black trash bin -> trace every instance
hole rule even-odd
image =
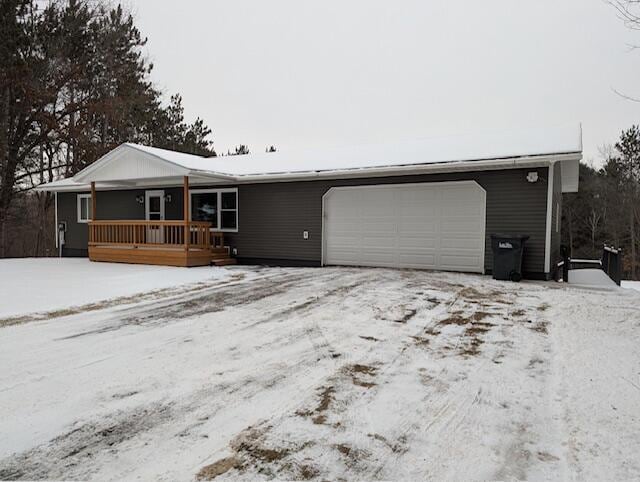
[[[525,241],[530,237],[527,235],[517,235],[491,234],[491,241],[493,256],[493,278],[499,280],[509,280],[519,282],[522,278],[522,260]]]

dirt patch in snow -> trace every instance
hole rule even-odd
[[[379,307],[374,307],[374,310],[376,319],[394,322],[394,323],[405,324],[417,315],[419,309],[403,305],[399,305],[390,309],[386,305],[383,310]]]
[[[333,445],[333,446],[342,456],[345,463],[348,467],[354,467],[360,464],[362,460],[370,456],[370,452],[362,449],[356,448],[352,446],[347,444],[342,443]]]
[[[474,322],[472,325],[467,327],[462,342],[462,347],[459,353],[466,357],[477,356],[480,352],[480,348],[484,342],[483,335],[489,331],[493,325],[488,323]]]
[[[249,427],[236,436],[229,445],[234,454],[221,459],[200,469],[196,475],[197,480],[211,480],[234,469],[241,473],[250,468],[267,477],[276,478],[279,471],[284,471],[289,474],[296,473],[295,479],[302,479],[306,480],[316,477],[319,473],[318,469],[308,464],[297,464],[290,462],[279,464],[287,457],[313,445],[313,441],[300,444],[294,444],[284,447],[276,447],[267,444],[267,436],[272,428],[269,424],[261,427]]]
[[[470,324],[476,324],[490,315],[491,314],[484,311],[477,311],[470,314],[466,314],[462,311],[456,311],[452,312],[450,316],[444,319],[439,321],[440,325],[452,325],[464,326]]]
[[[411,336],[411,337],[417,345],[425,347],[429,345],[430,343],[430,339],[426,337],[422,336]]]
[[[347,293],[360,287],[371,280],[362,279],[353,283],[328,290],[301,302],[294,303],[272,313],[268,317],[246,327],[246,329],[250,329],[257,325],[276,320],[281,320],[292,315],[300,315],[315,310],[319,309],[322,304],[331,303],[333,298],[337,297],[342,299]],[[273,294],[280,294],[280,292]]]
[[[343,368],[343,372],[347,375],[350,376],[353,384],[367,389],[377,385],[373,380],[378,371],[378,368],[369,365],[357,364],[348,365]]]
[[[146,432],[171,419],[173,415],[171,406],[159,404],[140,408],[127,412],[119,412],[97,423],[86,423],[32,450],[0,460],[0,479],[49,479],[72,478],[76,467],[85,475],[88,474],[82,464],[92,459],[95,453],[112,450],[116,450],[117,446],[141,433]]]
[[[297,415],[307,417],[312,417],[313,423],[318,425],[326,423],[326,416],[325,412],[328,410],[335,399],[335,389],[332,385],[327,387],[322,387],[319,389],[319,402],[316,408],[310,411],[300,410],[296,412]]]
[[[235,468],[239,469],[243,466],[241,459],[236,456],[232,456],[230,457],[224,458],[202,468],[196,475],[196,480],[211,480]]]
[[[372,438],[380,442],[386,446],[395,454],[405,454],[408,450],[407,439],[406,435],[402,435],[394,442],[390,442],[388,439],[381,435],[376,433],[377,434],[367,434]]]
[[[250,459],[266,463],[270,463],[281,460],[289,454],[291,450],[287,448],[278,448],[268,447],[264,445],[265,434],[272,428],[268,426],[261,429],[256,429],[250,428],[240,433],[230,444],[232,449],[238,454]]]
[[[114,331],[126,326],[135,325],[157,325],[211,313],[219,312],[231,307],[252,303],[268,297],[284,293],[296,285],[304,275],[292,276],[283,274],[254,280],[250,283],[238,283],[229,282],[210,285],[182,293],[187,295],[186,299],[159,302],[143,311],[137,310],[136,314],[118,318],[116,323],[106,325],[98,329],[81,332],[62,338],[67,339],[75,338]],[[180,294],[172,291],[171,294]]]
[[[454,310],[447,317],[438,321],[436,325],[429,326],[423,330],[422,334],[410,337],[414,340],[416,345],[426,347],[431,345],[433,339],[441,335],[444,327],[451,326],[465,327],[456,345],[445,345],[442,349],[446,351],[452,350],[456,353],[465,357],[477,356],[481,351],[481,347],[484,343],[484,335],[497,325],[482,321],[493,314],[482,310],[474,311],[470,313],[463,310]]]
[[[473,287],[468,286],[459,291],[459,296],[467,300],[475,302],[491,301],[492,302],[504,304],[509,302],[502,297],[507,296],[505,292],[497,290],[491,290],[484,292],[482,292],[477,289]]]

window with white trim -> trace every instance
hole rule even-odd
[[[190,215],[192,221],[205,221],[211,223],[211,229],[229,232],[238,232],[238,209],[237,188],[229,188],[227,189],[195,189],[190,191]]]
[[[88,223],[91,219],[91,194],[77,194],[77,223]]]

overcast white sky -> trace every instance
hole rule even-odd
[[[399,141],[475,131],[490,128],[533,127],[583,122],[585,159],[598,158],[598,146],[615,141],[622,129],[639,122],[640,104],[619,98],[612,88],[640,98],[640,50],[631,52],[628,44],[640,44],[640,33],[627,30],[604,0],[464,0],[460,1],[300,0],[128,0],[144,34],[149,37],[148,54],[155,65],[153,79],[167,94],[181,92],[188,118],[203,117],[212,129],[216,149],[220,152],[243,142],[257,152],[274,143],[279,149]]]

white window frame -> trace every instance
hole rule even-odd
[[[212,231],[237,233],[239,226],[239,219],[238,215],[239,209],[238,188],[218,188],[216,189],[189,189],[189,219],[193,221],[192,216],[192,195],[195,194],[217,193],[217,224],[218,228],[213,227],[209,229]],[[225,229],[221,228],[222,218],[222,193],[231,193],[235,193],[236,199],[236,207],[235,212],[236,216],[236,229]],[[235,211],[230,209],[226,209],[223,211]]]
[[[77,194],[77,223],[88,223],[91,219],[91,194]],[[81,206],[83,198],[88,200],[87,213],[87,219],[83,219],[81,215],[82,211]]]

